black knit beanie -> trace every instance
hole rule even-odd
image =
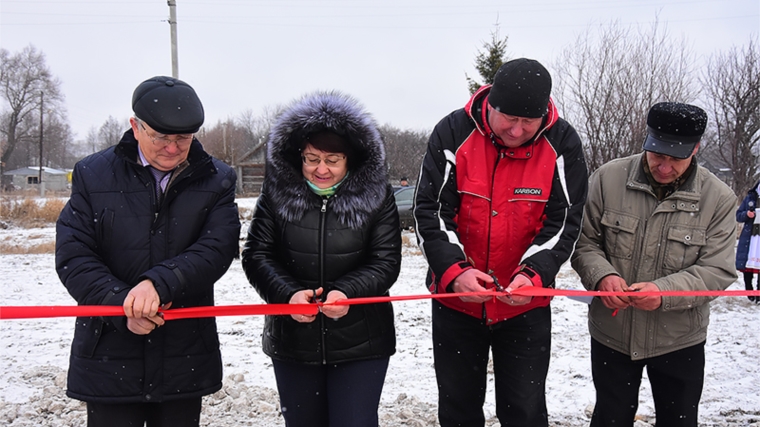
[[[535,60],[524,58],[520,58],[506,62],[500,67],[494,79],[494,83],[488,96],[488,101],[491,106],[501,113],[517,117],[538,118],[542,117],[547,113],[552,83],[550,74],[542,64]]]

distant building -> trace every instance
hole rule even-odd
[[[9,183],[12,187],[8,190],[39,190],[40,167],[36,166],[29,167],[8,171],[3,173],[4,178],[3,182]],[[67,171],[44,167],[42,169],[42,179],[46,191],[63,191],[68,188],[69,178],[69,174]]]
[[[707,169],[729,186],[733,188],[733,178],[732,169],[726,165],[723,161],[713,156],[707,154],[702,156],[698,160],[699,164]]]
[[[237,186],[238,184],[237,193],[252,196],[258,196],[260,192],[263,181],[265,170],[266,142],[262,142],[240,158],[237,162],[236,169],[238,175]]]

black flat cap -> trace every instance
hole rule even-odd
[[[132,101],[132,107],[136,117],[144,121],[152,128],[158,132],[165,134],[187,134],[197,132],[203,124],[205,116],[202,104],[193,88],[184,81],[164,76],[156,76],[141,83],[134,91]]]
[[[695,147],[700,141],[706,127],[708,117],[704,110],[696,106],[688,104],[671,102],[661,102],[652,106],[649,111],[647,121],[647,130],[648,134],[643,145],[644,150],[681,159],[687,159],[693,152]]]

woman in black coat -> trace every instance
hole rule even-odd
[[[753,234],[757,234],[757,230],[753,233],[753,227],[757,221],[756,216],[756,209],[758,201],[758,190],[760,183],[756,183],[748,192],[747,196],[743,200],[736,212],[736,221],[743,224],[737,247],[736,260],[736,267],[739,272],[742,272],[746,290],[753,290],[752,282],[754,277],[760,272],[756,269],[747,267],[747,262],[749,257],[750,245]],[[753,296],[747,297],[751,301],[760,303],[760,299]],[[760,289],[760,277],[757,284],[758,291]]]
[[[400,273],[401,243],[398,214],[387,176],[383,143],[374,121],[353,98],[334,92],[319,92],[296,101],[280,116],[271,133],[267,145],[267,171],[242,256],[243,267],[249,280],[266,302],[300,304],[324,301],[321,312],[313,316],[267,316],[263,336],[263,351],[272,358],[280,397],[281,409],[287,426],[378,426],[377,408],[390,357],[395,351],[395,333],[392,306],[388,303],[346,306],[328,304],[348,298],[386,296]]]

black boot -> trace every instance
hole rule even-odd
[[[752,281],[754,274],[750,272],[743,272],[743,276],[745,285],[745,289],[749,291],[753,291],[754,289],[753,288]],[[758,298],[754,296],[748,296],[749,301],[752,302],[756,302],[760,303],[760,298]],[[758,287],[760,290],[760,283],[758,283]]]

